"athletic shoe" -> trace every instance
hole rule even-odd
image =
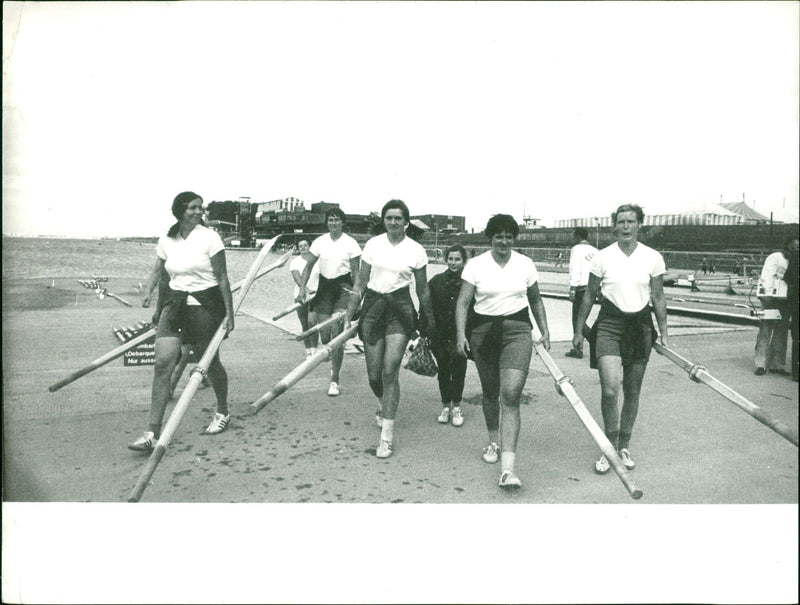
[[[756,368],[755,373],[756,376],[763,376],[767,373],[766,372],[765,368],[761,367],[757,367],[759,368]]]
[[[499,486],[503,488],[521,488],[521,481],[515,474],[512,470],[505,470],[501,475],[499,482]]]
[[[157,439],[152,431],[146,431],[143,435],[131,444],[126,447],[131,450],[141,452],[149,452],[153,450],[157,442]]]
[[[379,458],[387,458],[391,456],[393,452],[393,447],[392,442],[387,440],[381,439],[380,443],[376,451],[376,456]]]
[[[441,413],[436,420],[440,423],[445,424],[449,423],[450,419],[450,407],[443,407]]]
[[[327,394],[332,397],[338,396],[340,393],[340,391],[338,383],[332,381],[330,384]]]
[[[631,457],[628,448],[623,448],[619,450],[619,456],[624,466],[629,470],[633,469],[635,466],[635,464]]]
[[[382,414],[382,409],[378,408],[375,414],[375,418],[378,428],[382,429],[382,423],[383,419]]]
[[[566,357],[570,357],[574,358],[581,359],[583,358],[583,354],[582,351],[574,350],[576,349],[570,349],[565,355]]]
[[[453,426],[459,427],[463,425],[464,421],[464,418],[460,407],[454,407],[452,411],[452,417],[451,421]]]
[[[610,464],[605,456],[606,455],[602,455],[595,463],[595,471],[599,474],[606,474],[610,469]]]
[[[217,434],[222,432],[226,429],[228,424],[230,420],[230,414],[224,415],[216,412],[211,422],[204,432],[206,434]]]
[[[484,448],[482,456],[485,462],[492,464],[497,463],[499,459],[499,446],[495,442],[491,442],[488,446]]]

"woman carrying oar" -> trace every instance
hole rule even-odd
[[[667,319],[663,280],[666,269],[661,253],[637,241],[639,229],[644,219],[644,213],[638,205],[624,204],[611,215],[617,241],[596,254],[592,260],[588,285],[575,325],[573,347],[577,348],[584,340],[583,328],[599,291],[603,292],[603,300],[598,317],[592,328],[590,339],[590,367],[599,369],[601,388],[601,407],[605,433],[627,469],[633,469],[635,465],[629,450],[630,439],[638,411],[641,386],[652,346],[657,338],[651,315],[650,300],[658,323],[661,345],[667,346]],[[608,473],[610,465],[604,454],[595,462],[595,471],[600,474]],[[621,413],[617,404],[620,382],[623,390],[623,403]]]
[[[359,272],[346,314],[346,325],[355,313],[365,292],[359,327],[360,337],[363,342],[370,388],[379,400],[376,418],[381,434],[375,456],[388,459],[393,453],[394,437],[393,428],[400,397],[399,374],[402,360],[410,338],[416,327],[416,314],[409,287],[414,282],[421,309],[421,318],[426,325],[422,332],[432,334],[435,328],[429,288],[426,276],[428,258],[424,248],[406,234],[406,230],[417,232],[417,228],[410,224],[409,209],[402,200],[391,200],[383,206],[377,235],[365,244]]]
[[[310,302],[314,297],[318,286],[319,272],[317,265],[313,265],[308,283],[304,284],[305,298],[301,301],[297,301],[302,304],[296,311],[303,333],[311,326],[317,323],[316,313],[309,310]],[[314,258],[309,251],[309,242],[304,239],[296,243],[299,255],[292,259],[289,265],[290,273],[295,284],[293,297],[296,301],[300,291],[300,287],[304,285],[302,276],[305,268]],[[306,357],[309,357],[315,353],[319,338],[318,334],[314,333],[304,338]]]
[[[157,310],[158,322],[155,344],[155,361],[148,431],[127,447],[136,451],[151,452],[160,436],[165,407],[170,396],[170,379],[181,352],[182,339],[191,344],[197,355],[201,356],[221,323],[225,321],[227,334],[234,330],[234,313],[223,242],[218,234],[203,225],[203,198],[192,192],[182,192],[173,200],[172,213],[178,220],[158,242],[156,249],[157,259],[151,273],[142,306],[149,307],[151,300],[151,294],[165,270],[170,278],[164,301],[159,297]],[[228,378],[217,353],[208,367],[208,371],[217,399],[216,412],[205,433],[216,434],[226,429],[230,419],[227,402]]]

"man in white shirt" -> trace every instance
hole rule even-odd
[[[572,316],[573,332],[579,333],[576,323],[580,309],[589,279],[591,261],[598,250],[588,242],[588,230],[582,227],[578,227],[572,232],[575,243],[570,252],[569,271],[569,299],[572,303]],[[581,359],[583,356],[582,343],[580,347],[574,347],[567,352],[565,356]]]
[[[758,285],[758,296],[765,314],[760,323],[755,349],[755,375],[762,376],[768,372],[786,374],[785,370],[789,313],[786,284],[783,280],[784,274],[788,266],[788,259],[793,250],[797,251],[798,239],[795,235],[785,240],[783,250],[769,255],[765,261]],[[777,311],[778,317],[774,317]]]

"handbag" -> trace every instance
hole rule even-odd
[[[420,375],[427,376],[435,376],[438,371],[438,367],[430,349],[429,343],[427,337],[420,337],[417,344],[410,354],[407,362],[404,367]]]

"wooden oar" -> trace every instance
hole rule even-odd
[[[322,329],[330,325],[340,321],[344,318],[345,314],[342,310],[335,313],[327,319],[313,326],[296,336],[296,340],[300,341],[309,336],[318,332]]]
[[[164,455],[171,439],[178,427],[211,362],[219,349],[226,332],[226,322],[223,320],[198,363],[192,372],[189,380],[164,427],[146,466],[129,497],[128,502],[138,502],[157,466]],[[269,252],[270,246],[264,246],[241,284],[241,290],[233,309],[234,316],[242,303],[251,285],[255,280],[260,267]],[[291,251],[285,257],[291,256]]]
[[[274,316],[273,315],[272,321],[276,321],[281,318],[293,312],[302,307],[305,303],[296,302],[291,305],[285,309]]]
[[[775,419],[765,410],[756,405],[711,375],[704,366],[689,361],[671,349],[655,342],[654,347],[658,353],[662,354],[689,374],[690,379],[707,385],[760,422],[798,447],[798,432],[785,424]]]
[[[316,353],[304,361],[283,378],[276,383],[270,391],[251,404],[251,410],[255,414],[272,401],[285,392],[319,365],[328,359],[335,348],[343,346],[348,339],[353,337],[358,328],[358,323],[354,322],[351,326],[335,337],[327,344],[319,348]]]
[[[54,392],[111,361],[121,356],[129,350],[144,342],[156,333],[156,327],[154,327],[135,338],[126,342],[120,346],[91,362],[86,366],[74,372],[65,378],[53,384],[48,388],[50,392]],[[258,272],[256,279],[285,264],[293,253],[287,252],[286,254],[266,268]],[[235,292],[242,287],[243,281],[241,281],[231,287],[231,291]],[[269,249],[277,238],[274,238],[263,247]]]
[[[642,490],[636,486],[628,471],[620,460],[616,450],[577,394],[570,379],[563,374],[543,345],[535,343],[535,349],[555,381],[555,386],[558,393],[567,399],[590,434],[633,499],[639,500],[643,494]],[[539,338],[535,331],[534,336],[534,343]]]

